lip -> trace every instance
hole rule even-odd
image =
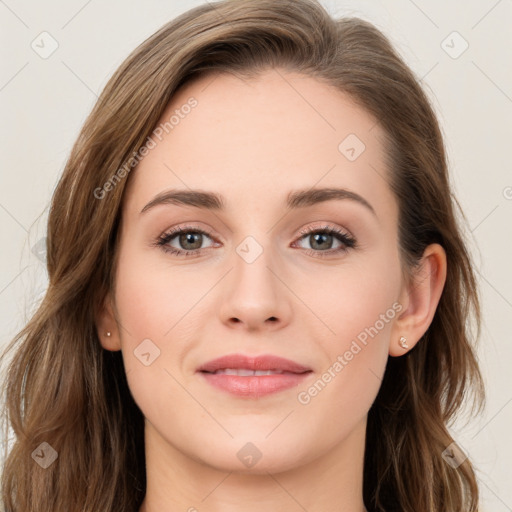
[[[300,374],[311,370],[312,369],[288,359],[277,356],[271,355],[247,356],[242,354],[228,354],[228,355],[217,358],[206,363],[199,367],[197,371],[213,372],[220,369],[232,368],[237,369],[258,370],[262,371],[269,370],[279,370],[291,373]]]
[[[247,356],[240,354],[231,354],[212,360],[199,367],[197,371],[210,385],[236,396],[248,398],[257,398],[298,386],[306,377],[312,373],[311,369],[294,361],[273,355]],[[228,368],[233,369],[260,371],[273,370],[283,372],[279,374],[256,376],[244,376],[224,374],[215,374],[211,372]]]

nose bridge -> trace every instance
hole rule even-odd
[[[277,263],[275,256],[278,247],[274,246],[275,242],[272,233],[272,226],[275,221],[264,206],[257,204],[252,206],[246,203],[244,209],[247,212],[244,218],[240,218],[234,234],[240,241],[234,244],[234,250],[236,254],[235,263],[235,273],[238,279],[245,278],[251,279],[251,276],[258,275],[258,279],[268,278],[267,274],[271,272],[268,267],[274,267]]]
[[[264,293],[269,296],[267,298],[276,294],[276,286],[275,279],[270,269],[273,267],[275,259],[273,255],[274,248],[271,247],[271,240],[265,233],[261,232],[259,234],[247,235],[235,248],[234,266],[233,281],[236,288],[240,287],[250,296],[252,291],[258,294]]]
[[[256,328],[268,320],[274,321],[278,320],[282,321],[287,317],[288,303],[283,283],[276,276],[280,271],[274,267],[279,266],[275,257],[275,248],[271,247],[272,240],[262,229],[256,233],[253,229],[252,234],[247,235],[234,247],[235,253],[233,257],[233,269],[228,284],[229,291],[224,295],[224,302],[222,308],[223,319],[245,323],[249,328]]]

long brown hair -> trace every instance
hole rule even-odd
[[[47,231],[48,289],[35,314],[9,345],[2,357],[15,350],[4,380],[6,451],[2,480],[2,498],[7,512],[102,511],[138,511],[146,490],[143,416],[129,392],[121,354],[102,349],[95,328],[95,315],[107,292],[113,290],[122,196],[136,161],[133,157],[147,141],[174,93],[190,79],[208,72],[229,72],[248,78],[270,67],[301,72],[338,88],[378,119],[386,134],[390,185],[399,204],[399,235],[403,267],[411,273],[428,243],[439,242],[447,253],[448,276],[433,322],[421,341],[403,357],[390,358],[378,396],[369,411],[364,466],[364,500],[368,511],[437,512],[477,511],[478,484],[469,458],[455,469],[444,461],[442,453],[453,441],[447,427],[467,402],[479,413],[484,402],[484,389],[473,346],[480,331],[480,310],[475,279],[462,231],[460,208],[450,189],[443,139],[434,111],[414,75],[378,28],[356,17],[334,20],[316,0],[227,0],[191,9],[165,25],[132,52],[108,82],[77,138],[53,197]],[[54,449],[59,458],[46,468],[36,463],[37,453],[51,454]],[[12,427],[16,440],[8,451],[7,426]]]

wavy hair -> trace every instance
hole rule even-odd
[[[472,403],[472,411],[480,412],[486,398],[474,346],[481,328],[478,292],[463,232],[464,217],[451,189],[443,138],[434,110],[415,76],[386,37],[375,25],[356,17],[333,19],[317,0],[226,0],[193,8],[170,21],[137,47],[113,74],[85,122],[69,156],[53,195],[47,228],[48,290],[32,317],[3,352],[2,360],[13,351],[3,384],[6,449],[1,485],[5,512],[115,512],[137,512],[143,500],[146,486],[143,415],[130,394],[120,352],[103,350],[95,328],[95,315],[107,292],[114,289],[121,203],[136,152],[143,146],[176,91],[194,77],[225,72],[247,79],[269,68],[297,71],[333,86],[347,95],[378,120],[386,135],[386,156],[390,185],[399,205],[399,238],[402,267],[411,276],[427,244],[438,242],[447,251],[447,280],[433,320],[423,338],[406,356],[389,358],[382,385],[368,415],[364,468],[363,497],[368,511],[435,512],[475,512],[478,507],[478,484],[469,458],[454,469],[443,460],[443,452],[453,441],[448,428],[464,405]],[[58,460],[43,470],[32,455],[45,441],[58,453]],[[8,449],[7,428],[12,428],[16,440]],[[115,172],[128,163],[122,176]]]

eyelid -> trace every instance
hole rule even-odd
[[[187,232],[199,233],[207,236],[213,240],[217,242],[216,238],[209,229],[200,227],[196,225],[186,225],[180,224],[166,230],[160,235],[155,239],[155,245],[158,245],[158,242],[167,239],[169,240],[182,233]],[[184,249],[181,250],[185,251]]]
[[[339,234],[343,234],[348,238],[356,239],[349,230],[345,228],[342,228],[334,224],[325,221],[316,226],[309,225],[299,230],[299,234],[303,236],[314,233],[320,231],[333,231]]]

